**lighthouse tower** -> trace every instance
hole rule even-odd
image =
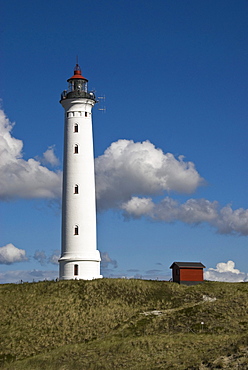
[[[73,76],[67,80],[69,85],[67,90],[62,93],[60,102],[65,110],[64,153],[63,184],[62,213],[62,252],[59,260],[60,270],[60,279],[79,279],[90,280],[103,277],[100,274],[100,254],[97,249],[96,236],[96,215],[94,161],[92,126],[92,108],[96,102],[94,93],[88,92],[87,87],[88,80],[82,76],[81,70],[78,64],[76,64]]]

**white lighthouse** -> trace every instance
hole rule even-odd
[[[60,270],[60,279],[80,279],[89,280],[101,278],[100,271],[100,254],[97,249],[96,234],[96,217],[95,184],[93,142],[92,127],[92,108],[96,101],[94,93],[88,92],[87,87],[88,80],[82,76],[81,70],[78,64],[76,65],[73,76],[67,80],[69,84],[68,89],[62,93],[60,102],[65,110],[64,151],[63,180],[62,217],[62,249],[61,256],[59,260]]]

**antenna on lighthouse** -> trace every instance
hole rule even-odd
[[[98,110],[101,111],[106,112],[106,106],[102,104],[106,103],[105,102],[105,95],[101,96],[98,97],[99,101],[98,99],[99,103],[99,106]]]

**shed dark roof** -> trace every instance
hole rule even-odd
[[[205,268],[205,266],[200,262],[175,262],[169,267],[172,268],[175,266],[179,267],[180,268]]]

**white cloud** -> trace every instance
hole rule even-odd
[[[13,244],[10,243],[5,246],[1,247],[0,248],[0,264],[8,264],[6,265],[12,264],[18,262],[23,262],[29,260],[27,259],[25,250],[16,248]]]
[[[171,191],[182,193],[189,193],[195,191],[204,181],[196,170],[193,162],[185,162],[183,156],[176,158],[170,153],[165,154],[148,141],[135,143],[131,140],[120,140],[111,144],[104,154],[96,159],[96,185],[98,205],[98,209],[121,208],[126,218],[139,218],[144,216],[156,221],[171,222],[180,221],[189,224],[207,223],[216,228],[218,233],[227,234],[248,235],[248,210],[241,208],[234,211],[230,205],[221,208],[218,202],[204,199],[188,199],[183,205],[168,196],[158,203],[154,203],[151,197]]]
[[[248,209],[245,209],[241,208],[236,210],[232,210],[232,208],[228,205],[227,205],[220,210],[220,214],[218,219],[216,223],[217,228],[218,226],[218,231],[223,234],[230,233],[230,234],[235,233],[237,233],[241,235],[248,235]]]
[[[24,161],[22,153],[23,142],[15,138],[11,135],[11,132],[13,125],[4,114],[3,110],[0,110],[0,200],[8,200],[16,198],[56,198],[61,196],[61,172],[54,172],[43,166],[42,166],[40,162],[32,158]],[[50,164],[51,162],[51,152],[49,152],[48,157],[50,156]]]
[[[118,265],[116,260],[111,259],[111,258],[107,252],[102,252],[100,253],[101,255],[101,267],[104,269],[106,269],[110,266],[108,265],[112,265],[113,268],[117,268]]]
[[[47,257],[45,252],[37,250],[34,254],[33,258],[39,262],[42,266],[46,265],[48,263],[55,264],[53,265],[57,265],[59,264],[58,260],[60,257],[60,251],[58,250],[54,250],[52,254],[48,257]]]
[[[37,250],[34,255],[33,258],[38,261],[41,265],[45,265],[46,263],[47,258],[45,253],[46,252],[42,251]]]
[[[144,216],[156,221],[172,222],[179,221],[190,224],[208,223],[216,228],[219,233],[228,234],[248,235],[248,210],[242,208],[234,210],[228,205],[221,209],[217,201],[211,202],[205,199],[190,199],[182,205],[168,196],[159,203],[154,203],[151,197],[173,191],[180,193],[190,193],[195,191],[204,181],[195,168],[194,163],[185,161],[183,156],[176,157],[170,153],[165,153],[148,141],[134,143],[132,140],[120,140],[111,144],[102,155],[95,159],[97,204],[99,210],[114,208],[122,209],[126,218],[130,217],[137,218]],[[61,197],[62,175],[59,171],[53,172],[40,163],[58,165],[58,160],[55,155],[53,146],[43,153],[43,157],[39,160],[32,158],[24,161],[22,153],[23,142],[10,135],[13,125],[4,114],[3,110],[0,110],[0,200],[9,200],[17,198],[36,198],[57,199]]]
[[[217,264],[215,270],[214,268],[210,268],[206,271],[204,273],[204,279],[207,280],[215,281],[230,282],[241,282],[248,281],[248,274],[244,273],[237,269],[235,269],[235,264],[233,261],[229,261],[226,263],[222,262]]]
[[[43,157],[40,160],[40,161],[43,165],[50,164],[52,166],[58,166],[60,162],[59,163],[59,159],[56,156],[54,152],[55,146],[51,146],[43,153]]]
[[[16,271],[12,271],[0,272],[0,283],[18,283],[22,281],[25,282],[41,281],[48,280],[53,280],[58,278],[58,271],[50,271],[32,270],[28,271],[24,270],[14,270]]]
[[[120,140],[111,144],[102,155],[95,160],[96,176],[96,184],[98,204],[99,209],[113,208],[118,207],[121,203],[129,201],[134,195],[156,195],[161,194],[165,191],[175,191],[181,193],[190,193],[196,190],[203,182],[203,181],[192,162],[185,162],[183,156],[176,158],[170,153],[164,154],[162,150],[157,148],[148,141],[135,143],[131,140]]]
[[[52,255],[48,258],[48,262],[54,264],[54,265],[58,265],[59,264],[58,260],[60,257],[60,252],[59,250],[55,250]]]
[[[130,216],[136,218],[143,216],[147,216],[155,220],[169,222],[173,222],[177,220],[187,223],[191,224],[205,222],[209,222],[213,220],[217,217],[217,209],[218,203],[209,201],[204,199],[191,199],[187,200],[184,204],[181,204],[175,200],[169,197],[164,198],[161,202],[156,204],[152,202],[151,198],[143,198],[133,197],[129,202],[122,204],[121,208],[125,211],[126,217]]]
[[[148,215],[153,213],[152,212],[155,206],[151,198],[144,198],[132,197],[132,199],[127,202],[122,204],[121,207],[124,211],[124,215],[128,216],[132,216],[134,218],[139,218],[144,215]]]
[[[205,199],[188,199],[185,203],[181,204],[175,200],[169,197],[164,198],[160,203],[155,203],[149,198],[143,198],[133,197],[133,198],[119,207],[124,211],[125,218],[140,218],[144,216],[156,221],[171,222],[180,221],[189,224],[194,224],[207,223],[216,228],[218,233],[227,234],[248,235],[248,210],[241,209],[233,210],[229,205],[221,208],[218,202],[216,201],[211,202]]]

